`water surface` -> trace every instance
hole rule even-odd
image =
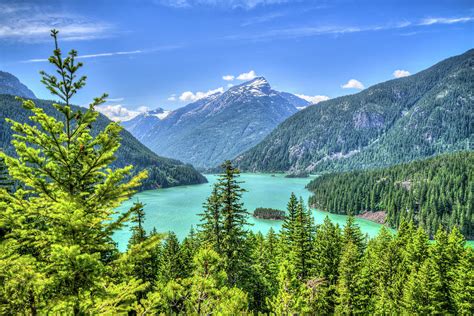
[[[146,191],[137,194],[119,208],[119,212],[129,208],[136,200],[144,203],[146,216],[145,229],[149,231],[155,227],[160,232],[174,231],[180,239],[184,238],[189,232],[192,225],[196,228],[200,221],[198,214],[202,212],[202,205],[211,192],[212,186],[217,180],[217,175],[206,175],[209,183],[197,185],[193,185]],[[243,204],[251,214],[256,207],[267,207],[286,210],[286,205],[292,192],[303,198],[306,204],[310,195],[309,191],[304,187],[312,178],[286,178],[280,174],[241,174],[242,187],[248,191],[243,194]],[[256,219],[250,216],[249,220],[253,225],[248,228],[265,233],[272,227],[277,231],[281,228],[282,221]],[[313,214],[316,224],[322,223],[325,217],[329,216],[332,221],[342,226],[348,216],[332,214],[314,209]],[[356,222],[361,226],[362,231],[372,237],[378,233],[382,225],[366,220],[357,218]],[[128,228],[116,234],[114,238],[122,250],[126,247],[130,234]]]

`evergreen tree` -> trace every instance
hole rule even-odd
[[[405,285],[404,296],[404,305],[405,311],[409,314],[425,315],[432,314],[446,314],[445,304],[443,298],[442,279],[436,266],[436,263],[431,259],[427,259],[422,265],[418,271],[413,271],[410,276],[408,281]]]
[[[219,185],[220,184],[216,183],[213,188],[211,195],[207,199],[203,206],[204,208],[204,212],[200,214],[200,219],[202,223],[199,225],[200,229],[200,233],[201,237],[205,244],[213,248],[216,252],[221,253],[221,249],[223,237],[223,219],[221,207],[222,207],[222,199],[219,193]]]
[[[456,313],[460,315],[474,315],[474,252],[472,248],[468,248],[462,257],[458,266],[453,272],[453,277],[454,279],[451,287],[453,300],[456,307]]]
[[[342,237],[340,228],[332,223],[327,215],[322,225],[319,226],[316,232],[314,244],[315,261],[314,274],[324,278],[326,280],[331,284],[336,284],[338,274],[338,270],[342,249]]]
[[[293,265],[287,260],[283,259],[281,263],[277,279],[278,289],[276,295],[268,300],[268,304],[273,312],[278,315],[287,315],[298,314],[304,307],[305,300],[301,293],[303,288],[301,283],[298,279],[298,277]]]
[[[115,159],[114,154],[120,145],[119,133],[122,127],[113,122],[95,136],[91,135],[91,128],[99,114],[94,108],[104,102],[106,95],[96,98],[87,109],[75,110],[71,108],[71,98],[85,85],[86,77],[77,77],[82,64],[76,62],[77,52],[73,50],[64,59],[57,43],[57,31],[52,30],[52,36],[55,42],[55,51],[48,61],[55,66],[58,77],[41,72],[43,82],[51,93],[62,101],[52,105],[62,114],[63,120],[58,120],[48,115],[31,100],[22,100],[23,106],[32,112],[31,124],[23,124],[7,119],[16,135],[13,144],[18,158],[11,157],[2,152],[0,155],[14,181],[18,182],[21,189],[12,192],[0,191],[0,208],[2,223],[8,223],[4,244],[9,244],[11,255],[2,262],[1,279],[10,284],[20,276],[12,274],[18,263],[24,261],[28,269],[23,272],[23,277],[32,277],[31,281],[27,282],[25,291],[16,293],[16,302],[24,302],[13,309],[15,313],[38,313],[40,309],[55,307],[52,313],[69,314],[86,313],[94,309],[95,302],[106,299],[112,290],[125,285],[131,294],[142,289],[141,284],[132,279],[121,281],[106,276],[119,254],[111,235],[129,218],[131,210],[114,217],[115,208],[132,194],[146,176],[144,171],[129,181],[125,181],[133,166],[112,170],[108,167]],[[91,302],[89,293],[95,293],[97,300]]]
[[[246,269],[245,260],[249,258],[246,245],[245,239],[247,232],[245,228],[248,223],[247,219],[249,214],[243,207],[241,200],[242,194],[245,190],[239,185],[242,183],[237,180],[240,173],[238,169],[232,166],[231,161],[227,161],[221,166],[224,171],[220,176],[216,185],[218,194],[221,202],[222,230],[223,235],[220,248],[224,261],[225,269],[228,279],[229,285],[233,286],[243,281],[240,276],[244,273]]]
[[[357,304],[359,299],[358,294],[357,279],[359,274],[361,257],[360,256],[360,252],[358,246],[353,243],[351,239],[344,245],[343,252],[339,266],[339,276],[337,286],[338,300],[338,304],[336,307],[336,314],[352,314],[357,312]]]
[[[292,239],[290,239],[294,237],[294,226],[296,222],[297,211],[298,205],[298,200],[295,194],[292,191],[289,201],[287,205],[287,213],[282,225],[281,232],[282,238],[282,242],[286,245],[289,250]]]
[[[181,253],[181,247],[178,239],[175,233],[169,232],[167,236],[164,241],[162,252],[162,264],[160,274],[160,281],[164,283],[174,280],[178,278],[183,278],[183,274]]]

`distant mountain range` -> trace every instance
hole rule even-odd
[[[293,114],[298,112],[298,108],[306,106],[310,103],[292,94],[273,90],[267,80],[261,76],[232,88],[223,93],[217,93],[197,101],[170,113],[164,113],[159,108],[160,113],[145,113],[123,123],[124,127],[147,146],[158,154],[178,159],[203,169],[217,166],[227,159],[231,159],[260,142],[266,136],[280,123]]]
[[[360,169],[381,167],[447,152],[473,149],[474,137],[474,48],[461,55],[450,58],[414,75],[377,84],[358,93],[329,100],[310,106],[290,117],[273,131],[259,144],[237,157],[235,161],[241,169],[249,171],[272,172],[288,172],[292,173]]]
[[[117,159],[112,165],[116,167],[122,167],[130,164],[134,165],[134,173],[147,168],[150,177],[144,182],[142,189],[150,189],[160,187],[167,187],[179,185],[203,183],[207,181],[205,177],[195,170],[191,165],[183,163],[177,160],[160,157],[143,145],[127,131],[123,130],[121,133],[122,139],[122,144],[116,153]],[[35,98],[34,94],[15,77],[9,73],[0,72],[0,149],[10,154],[14,154],[13,147],[11,146],[12,132],[10,125],[5,122],[4,118],[9,118],[21,122],[28,122],[29,112],[22,107],[20,102],[15,99],[15,96],[21,96],[27,98]],[[52,101],[35,99],[35,104],[45,109],[46,114],[59,118],[59,113],[51,105]],[[96,133],[110,123],[110,120],[101,114],[98,119],[92,133]]]

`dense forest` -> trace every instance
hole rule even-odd
[[[143,145],[130,134],[123,129],[120,133],[122,139],[120,147],[117,152],[117,158],[113,163],[113,167],[123,167],[129,164],[133,164],[136,168],[135,170],[148,169],[148,178],[142,184],[140,189],[151,189],[161,187],[167,187],[186,184],[195,184],[207,182],[205,178],[190,165],[185,164],[177,160],[161,157],[157,155]],[[14,95],[0,94],[0,148],[9,154],[14,154],[14,149],[11,144],[13,138],[13,134],[10,125],[3,118],[9,118],[22,123],[30,123],[28,111],[23,108],[20,101],[16,100]],[[60,120],[60,113],[51,105],[55,102],[36,99],[34,101],[37,106],[43,109],[45,113],[54,117]],[[100,113],[91,134],[96,135],[110,123],[110,120]],[[71,109],[75,111],[85,111],[85,109],[77,106],[71,105]]]
[[[267,208],[259,207],[254,210],[253,215],[254,217],[262,219],[281,220],[285,219],[286,216],[285,211],[280,210],[271,208]]]
[[[432,158],[375,170],[325,174],[315,179],[307,186],[314,194],[310,199],[309,204],[319,209],[340,214],[351,214],[356,215],[364,212],[386,211],[386,223],[393,227],[398,227],[404,221],[412,221],[426,230],[432,237],[440,227],[449,230],[456,226],[467,239],[474,238],[474,152],[461,152],[442,155]]]
[[[216,314],[229,315],[254,313],[291,314],[453,314],[468,315],[474,313],[474,251],[465,245],[464,236],[454,227],[449,233],[439,228],[432,243],[423,229],[403,220],[396,235],[383,228],[375,239],[368,240],[350,216],[342,229],[327,218],[322,225],[315,225],[309,209],[295,195],[291,195],[282,229],[277,233],[271,230],[265,236],[248,231],[249,213],[244,209],[241,198],[244,191],[239,180],[239,170],[228,161],[221,166],[223,171],[204,205],[199,227],[180,242],[172,232],[166,234],[143,230],[145,215],[142,204],[136,203],[128,211],[118,214],[113,210],[135,192],[147,175],[145,170],[130,178],[132,167],[110,168],[120,144],[120,126],[112,121],[94,136],[92,129],[99,115],[94,107],[104,102],[104,97],[95,99],[88,110],[83,112],[69,105],[70,99],[85,83],[85,78],[75,79],[81,64],[76,62],[77,52],[71,51],[65,59],[57,46],[57,31],[51,31],[57,47],[49,61],[57,66],[60,78],[43,73],[43,81],[52,93],[63,99],[64,103],[53,105],[62,116],[61,120],[47,114],[31,100],[23,100],[22,104],[31,114],[32,125],[9,120],[15,134],[14,145],[16,156],[1,152],[0,219],[0,315],[80,315],[95,314],[118,315],[193,314],[202,315]],[[132,233],[127,250],[121,253],[113,239],[114,232],[126,228],[127,224]]]
[[[428,157],[442,153],[464,150],[472,150],[474,142],[474,48],[462,54],[445,60],[425,70],[413,75],[376,84],[356,94],[348,95],[321,102],[300,111],[283,122],[260,143],[235,159],[235,163],[243,170],[249,171],[270,172],[284,171],[293,173],[306,172],[344,171],[385,167],[391,165]]]

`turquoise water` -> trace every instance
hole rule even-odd
[[[198,214],[202,212],[202,204],[210,194],[213,185],[218,177],[214,175],[205,175],[210,183],[203,184],[145,191],[137,194],[123,204],[118,210],[122,211],[128,209],[136,200],[145,204],[144,208],[146,213],[145,229],[150,230],[154,227],[160,232],[174,231],[181,240],[186,236],[193,225],[196,229],[199,219]],[[312,179],[306,178],[286,178],[282,175],[260,174],[242,174],[240,180],[245,182],[241,186],[249,191],[243,194],[243,204],[251,214],[256,207],[267,207],[285,210],[287,203],[292,192],[302,197],[306,203],[310,195],[309,191],[305,189],[305,185]],[[281,221],[276,221],[256,219],[250,216],[249,221],[253,224],[250,229],[265,233],[272,227],[278,231],[281,226]],[[346,216],[327,213],[317,210],[313,210],[313,214],[316,224],[322,223],[325,217],[329,216],[332,221],[342,226],[346,220]],[[361,226],[362,231],[372,237],[378,233],[382,225],[366,220],[357,218],[356,222]],[[131,234],[127,228],[115,234],[114,239],[118,242],[120,250],[124,250]]]

